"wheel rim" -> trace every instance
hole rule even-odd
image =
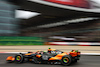
[[[17,61],[20,61],[21,59],[20,55],[19,57],[18,55],[16,58]]]
[[[63,57],[63,62],[66,63],[70,62],[69,61],[69,59],[65,57],[64,59]]]

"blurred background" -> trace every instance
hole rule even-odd
[[[14,54],[20,53],[35,52],[38,50],[47,51],[47,50],[49,47],[55,49],[70,53],[69,52],[72,50],[79,50],[81,53],[81,60],[76,63],[71,65],[71,67],[100,67],[100,23],[100,0],[0,0],[0,67],[24,67],[31,65],[34,67],[46,67],[47,65],[44,64],[43,65],[30,63],[20,64],[9,64],[6,62],[6,58],[9,56],[14,56]],[[58,65],[48,65],[49,66],[59,67],[58,66]],[[61,46],[63,45],[68,45],[66,46]]]
[[[98,0],[60,0],[0,0],[0,45],[14,45],[12,44],[19,45],[17,44],[24,45],[43,45],[44,43],[48,46],[48,42],[85,42],[100,42],[100,1]]]

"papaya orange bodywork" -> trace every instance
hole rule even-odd
[[[70,52],[70,55],[73,57],[77,56],[77,52]]]
[[[36,55],[36,57],[40,58],[42,56],[40,55]]]
[[[33,53],[27,53],[29,54],[24,54],[27,55],[31,55]]]
[[[59,60],[63,57],[53,57],[49,59],[49,61],[54,60]]]
[[[78,52],[78,55],[80,55],[80,52]]]
[[[6,60],[9,61],[9,60],[14,61],[15,59],[13,56],[9,56],[9,58],[8,56]]]
[[[56,56],[49,59],[49,61],[52,60],[61,60],[64,55],[68,55],[65,51],[64,53],[56,55]]]

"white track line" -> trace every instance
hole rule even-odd
[[[100,53],[81,53],[81,55],[100,55]]]
[[[24,53],[29,53],[27,52],[0,52],[1,55],[1,53],[8,54],[13,54]],[[100,55],[100,53],[81,53],[81,55]]]

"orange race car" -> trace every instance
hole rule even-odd
[[[40,50],[36,52],[28,52],[27,54],[23,54],[21,53],[14,56],[16,57],[11,56],[7,57],[6,61],[8,62],[12,62],[21,63],[26,61],[30,61],[36,63],[42,63],[55,64],[69,65],[73,62],[77,62],[78,59],[79,61],[80,56],[80,52],[77,50],[73,50],[70,52],[69,53],[63,52],[59,50],[49,48],[48,51],[44,52],[46,51],[42,51]]]

